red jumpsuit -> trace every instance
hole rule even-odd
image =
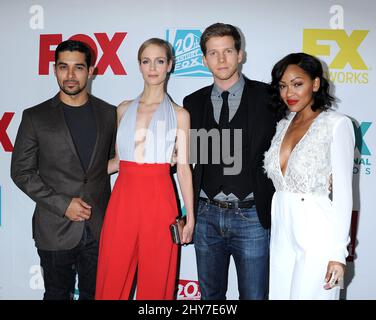
[[[131,299],[130,294],[136,270],[137,270],[137,282],[136,299],[174,299],[177,267],[177,258],[178,246],[172,242],[169,225],[174,222],[177,212],[177,204],[170,174],[170,165],[166,163],[162,164],[140,164],[128,161],[120,161],[119,175],[115,184],[106,213],[101,235],[98,265],[96,291],[95,299],[106,300]]]

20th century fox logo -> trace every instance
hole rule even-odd
[[[166,32],[166,40],[172,44],[175,55],[175,64],[173,76],[194,77],[210,77],[211,73],[205,66],[203,63],[203,54],[200,48],[200,39],[202,32],[197,29],[168,29]]]

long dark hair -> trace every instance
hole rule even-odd
[[[284,73],[289,65],[298,65],[313,81],[316,77],[320,79],[320,86],[317,92],[313,92],[313,103],[311,107],[314,112],[319,109],[324,110],[330,109],[335,98],[329,94],[329,82],[323,75],[323,70],[321,62],[314,56],[304,53],[292,53],[279,60],[274,66],[271,73],[272,79],[270,88],[272,101],[271,104],[272,108],[277,114],[279,118],[283,118],[286,114],[288,108],[281,98],[279,88],[279,83]]]

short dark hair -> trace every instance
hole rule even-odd
[[[314,112],[319,109],[324,110],[330,109],[335,98],[329,94],[330,86],[328,80],[324,77],[322,65],[319,59],[311,55],[301,52],[299,53],[292,53],[286,56],[276,63],[273,68],[271,74],[272,78],[270,91],[271,89],[272,107],[280,118],[286,116],[288,108],[281,98],[279,88],[279,83],[284,73],[289,65],[297,65],[313,80],[318,77],[320,81],[320,86],[317,92],[313,92],[313,103],[311,107]]]
[[[138,62],[141,63],[141,57],[142,53],[148,46],[152,45],[156,45],[163,48],[165,50],[168,64],[172,59],[173,61],[173,51],[172,47],[170,43],[162,39],[158,38],[150,38],[142,43],[138,51],[138,56],[137,54],[138,60]]]
[[[82,41],[74,40],[67,40],[62,42],[57,46],[57,47],[55,51],[55,63],[57,63],[59,55],[60,52],[69,51],[71,52],[76,51],[83,53],[85,56],[85,61],[88,69],[92,64],[93,66],[92,59],[92,52],[89,46],[83,42]]]
[[[202,51],[205,56],[206,54],[206,44],[208,40],[214,37],[220,37],[229,36],[233,38],[234,40],[235,45],[235,49],[240,52],[241,46],[241,37],[239,32],[236,27],[233,26],[233,25],[221,23],[214,23],[206,28],[202,34],[201,38],[200,39],[200,46]]]

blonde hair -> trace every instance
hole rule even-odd
[[[137,55],[139,63],[141,63],[141,57],[142,53],[148,46],[152,45],[156,45],[161,47],[165,49],[167,60],[167,62],[170,62],[173,58],[173,51],[172,47],[170,43],[162,39],[158,38],[151,38],[142,43],[138,51],[138,55]]]

